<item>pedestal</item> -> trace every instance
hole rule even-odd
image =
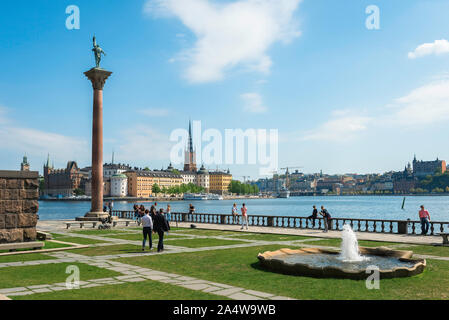
[[[103,218],[108,217],[108,213],[103,212],[103,89],[106,79],[113,73],[100,68],[93,68],[83,74],[92,82],[93,90],[93,117],[92,140],[92,171],[91,188],[92,192],[91,199],[91,210],[83,217],[77,218],[78,221],[93,221],[100,220]]]

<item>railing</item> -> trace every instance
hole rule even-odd
[[[344,224],[349,224],[355,232],[361,232],[380,233],[403,234],[421,234],[421,221],[401,220],[358,219],[356,218],[332,218],[330,223],[329,230],[342,230]],[[311,229],[324,230],[324,218],[310,219],[306,217],[280,216],[248,215],[248,223],[250,226],[307,229]],[[171,221],[198,223],[202,223],[232,225],[241,225],[242,221],[240,216],[235,217],[231,215],[199,213],[192,214],[175,212],[171,214]],[[429,233],[432,235],[447,232],[449,227],[449,222],[430,221]],[[111,215],[124,219],[135,219],[133,211],[120,211],[114,210]]]

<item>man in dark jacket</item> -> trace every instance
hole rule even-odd
[[[324,222],[324,228],[325,230],[323,232],[327,233],[329,228],[331,228],[331,216],[327,209],[324,208],[324,206],[321,206],[321,210],[320,214],[323,216]]]
[[[161,209],[156,213],[154,217],[153,224],[153,232],[157,232],[159,237],[158,248],[158,252],[160,252],[164,250],[163,243],[164,232],[169,231],[170,229],[169,225],[163,213],[163,209]]]
[[[307,217],[307,219],[311,219],[313,223],[313,229],[315,226],[315,220],[317,219],[318,215],[318,211],[315,205],[313,205],[313,211],[311,216]]]

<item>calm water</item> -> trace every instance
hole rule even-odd
[[[232,205],[235,201],[240,208],[244,201],[247,205],[249,215],[310,216],[313,205],[319,206],[324,205],[333,217],[376,219],[407,220],[405,219],[419,220],[418,215],[419,206],[423,204],[429,211],[433,221],[449,221],[449,196],[418,196],[406,198],[405,210],[401,210],[403,196],[356,196],[328,197],[294,197],[287,199],[256,199],[241,201],[228,200],[218,201],[177,201],[171,202],[172,212],[187,212],[189,203],[193,203],[197,213],[215,213],[230,214]],[[90,208],[90,202],[40,201],[39,215],[41,220],[73,219],[78,216],[83,216]],[[131,210],[134,203],[115,201],[113,210]],[[152,202],[137,202],[150,208]],[[167,202],[159,202],[158,207],[166,208]]]

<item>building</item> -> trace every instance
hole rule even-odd
[[[128,177],[124,174],[114,174],[110,179],[110,195],[113,197],[126,197],[128,193]]]
[[[116,196],[112,194],[112,183],[111,178],[114,176],[120,175],[127,171],[133,169],[129,165],[121,164],[122,163],[116,164],[112,162],[109,164],[107,163],[103,165],[103,180],[104,184],[103,193],[105,197],[112,196]],[[82,169],[81,168],[82,180],[81,184],[86,195],[91,195],[91,187],[92,167],[87,167]],[[115,186],[118,187],[118,185]]]
[[[25,155],[23,158],[23,160],[21,164],[21,169],[19,170],[24,171],[30,171],[30,166],[27,160],[27,156]]]
[[[436,173],[444,173],[446,170],[446,162],[443,160],[439,160],[438,158],[434,161],[417,161],[416,157],[415,155],[413,162],[413,175],[416,177],[424,177],[428,175],[433,175]]]
[[[402,172],[397,172],[393,173],[392,177],[393,181],[393,187],[394,193],[397,193],[401,194],[405,193],[409,193],[414,189],[416,188],[417,184],[417,178],[414,176],[410,163],[409,163]]]
[[[53,196],[59,196],[68,197],[74,195],[74,191],[80,187],[81,179],[80,169],[78,167],[76,161],[68,161],[66,169],[54,169],[54,165],[50,165],[50,160],[48,155],[47,162],[44,166],[44,190],[42,190],[42,195]]]
[[[172,172],[162,171],[155,171],[136,170],[124,172],[128,179],[128,195],[132,197],[147,198],[153,196],[153,185],[156,184],[158,185],[160,189],[173,187],[180,186],[183,182],[183,178],[178,174]]]
[[[229,171],[226,172],[222,172],[218,171],[209,173],[209,184],[210,182],[209,191],[212,193],[218,194],[222,195],[228,193],[228,188],[232,180],[232,176]]]
[[[188,144],[185,152],[185,156],[184,171],[187,172],[195,172],[197,171],[196,162],[196,152],[194,151],[192,135],[192,131],[191,122],[189,122],[189,131]]]

